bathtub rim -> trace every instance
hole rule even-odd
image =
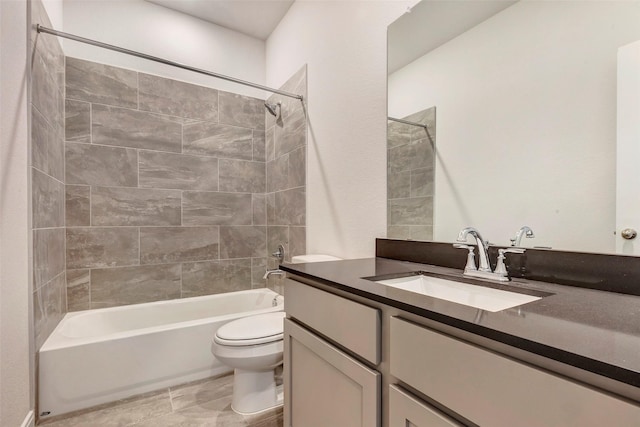
[[[239,318],[241,313],[260,314],[279,311],[284,311],[284,297],[269,288],[258,288],[224,293],[142,303],[96,309],[92,309],[66,313],[47,339],[40,348],[39,352],[53,351],[73,347],[92,344],[104,341],[122,339],[135,336],[177,329],[209,323],[213,319],[230,321]],[[73,318],[96,314],[106,311],[121,311],[130,310],[137,306],[146,305],[161,306],[166,305],[187,304],[190,300],[201,299],[218,299],[230,294],[262,294],[277,297],[278,305],[259,309],[228,314],[220,316],[213,316],[135,329],[88,337],[67,337],[61,331],[65,323]]]

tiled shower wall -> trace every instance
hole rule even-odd
[[[33,305],[35,345],[38,350],[66,312],[65,273],[64,185],[64,55],[60,44],[56,38],[37,34],[33,29],[30,36],[32,53],[31,60],[31,184],[32,209]],[[50,27],[52,26],[40,0],[30,1],[32,28],[37,24]]]
[[[436,108],[432,107],[402,118],[405,120],[427,125],[428,131],[422,127],[410,125],[392,121],[388,121],[388,172],[387,187],[388,210],[387,237],[395,239],[429,240],[433,239],[433,209],[435,172]]]
[[[270,114],[266,115],[267,205],[267,248],[269,253],[274,252],[281,243],[285,249],[285,261],[290,261],[292,256],[306,254],[306,161],[307,139],[307,112],[306,108],[307,80],[306,65],[287,81],[280,89],[290,92],[303,95],[305,102],[275,94],[266,101],[273,104],[280,103],[280,114],[277,118]],[[283,294],[283,276],[270,276],[268,286],[278,292]],[[268,258],[268,267],[272,269],[277,268],[278,262],[275,258]]]
[[[304,200],[300,217],[299,201],[288,196],[268,198],[267,145],[265,137],[265,109],[262,100],[79,59],[66,58],[65,142],[66,176],[66,255],[68,306],[70,311],[220,293],[265,286],[262,279],[267,263],[268,215],[290,204],[296,211],[294,223],[304,225]],[[284,125],[280,131],[287,134],[296,134]],[[271,138],[271,152],[275,153],[276,138]],[[287,225],[292,214],[286,213]]]

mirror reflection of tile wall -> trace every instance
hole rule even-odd
[[[401,118],[408,121],[427,125],[427,129],[417,126],[392,121],[388,121],[387,162],[388,175],[387,184],[387,196],[388,202],[387,217],[387,238],[396,239],[433,240],[433,208],[435,169],[436,107],[432,107]]]

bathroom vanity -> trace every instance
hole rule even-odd
[[[505,285],[463,277],[460,269],[381,258],[282,266],[289,273],[285,288],[287,315],[285,322],[285,427],[368,426],[566,426],[638,426],[640,420],[640,297],[517,278]],[[536,301],[493,312],[377,283],[382,279],[415,273],[539,297]]]

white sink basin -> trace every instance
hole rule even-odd
[[[492,312],[496,312],[531,302],[541,299],[540,297],[469,284],[423,275],[405,277],[375,281],[377,283],[421,294],[448,301],[473,307]]]

